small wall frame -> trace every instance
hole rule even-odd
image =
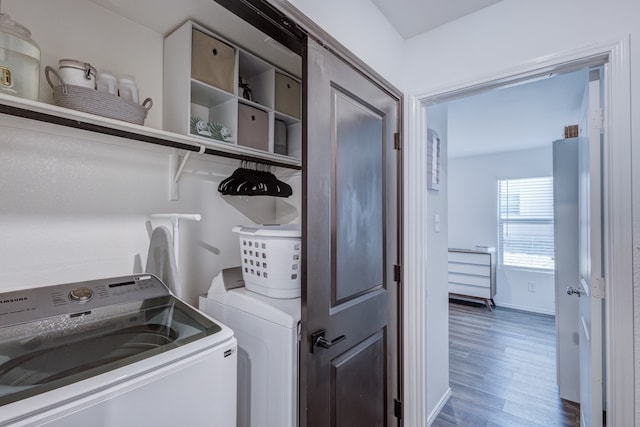
[[[441,153],[441,143],[440,138],[434,130],[429,128],[427,131],[427,187],[429,190],[440,191],[440,179],[441,165],[440,161]]]

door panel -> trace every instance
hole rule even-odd
[[[339,427],[364,427],[385,425],[385,379],[386,375],[384,355],[385,347],[384,333],[377,333],[332,361],[332,386],[334,390],[333,396],[336,418],[333,424]]]
[[[556,344],[557,378],[561,398],[579,403],[580,371],[578,361],[580,357],[579,339],[581,326],[579,320],[579,299],[567,293],[567,287],[577,287],[579,282],[579,257],[578,170],[578,138],[555,140],[553,146],[554,224],[555,274],[556,302]]]
[[[580,388],[581,424],[585,427],[599,427],[603,425],[602,408],[603,389],[602,376],[602,314],[603,296],[602,265],[601,178],[601,152],[602,138],[600,120],[601,114],[601,86],[600,69],[590,70],[589,93],[589,133],[587,138],[580,138],[578,151],[579,161],[579,238],[580,254],[579,258],[580,288],[581,294],[579,306],[580,332]]]
[[[383,167],[383,115],[373,110],[350,95],[334,87],[332,90],[334,123],[336,128],[331,130],[336,134],[334,150],[335,154],[336,172],[334,176],[335,212],[336,226],[333,238],[336,271],[335,294],[335,302],[342,302],[383,284],[384,251],[383,226],[383,187],[382,183]]]
[[[399,263],[398,215],[399,153],[394,147],[394,133],[398,131],[399,101],[348,64],[314,41],[309,40],[306,54],[305,123],[303,158],[303,278],[300,370],[302,426],[389,426],[399,424],[394,415],[394,398],[399,398],[398,339],[398,284],[394,280],[394,265]],[[312,335],[321,330],[326,331],[318,342]]]

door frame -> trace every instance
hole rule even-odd
[[[404,276],[404,367],[405,425],[427,425],[431,420],[425,409],[427,379],[425,375],[428,350],[426,316],[427,287],[426,258],[426,187],[426,110],[429,105],[444,99],[449,100],[494,88],[532,79],[554,71],[582,68],[597,60],[608,63],[608,72],[605,78],[605,109],[604,114],[605,146],[603,154],[603,239],[605,282],[606,289],[604,343],[607,361],[605,370],[607,425],[615,426],[634,425],[635,411],[634,374],[634,345],[632,233],[632,178],[631,159],[630,36],[587,47],[582,47],[531,60],[517,67],[490,75],[433,90],[411,94],[407,98],[405,122],[408,132],[408,141],[404,148],[404,223],[412,235],[405,235],[403,251],[405,255]],[[436,416],[448,398],[450,390],[442,398],[440,406],[434,411]]]

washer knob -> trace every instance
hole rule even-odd
[[[85,302],[91,299],[94,295],[93,290],[87,287],[81,287],[73,289],[69,294],[69,298],[73,301],[80,302]]]

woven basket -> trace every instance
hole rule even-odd
[[[139,105],[121,97],[105,92],[79,86],[69,85],[65,83],[55,69],[46,65],[45,72],[45,76],[47,81],[53,90],[53,96],[55,104],[59,106],[114,119],[122,120],[128,122],[136,124],[143,125],[149,110],[152,106],[153,102],[151,98],[146,98],[141,105]],[[61,84],[55,85],[52,83],[50,74],[53,74]]]

